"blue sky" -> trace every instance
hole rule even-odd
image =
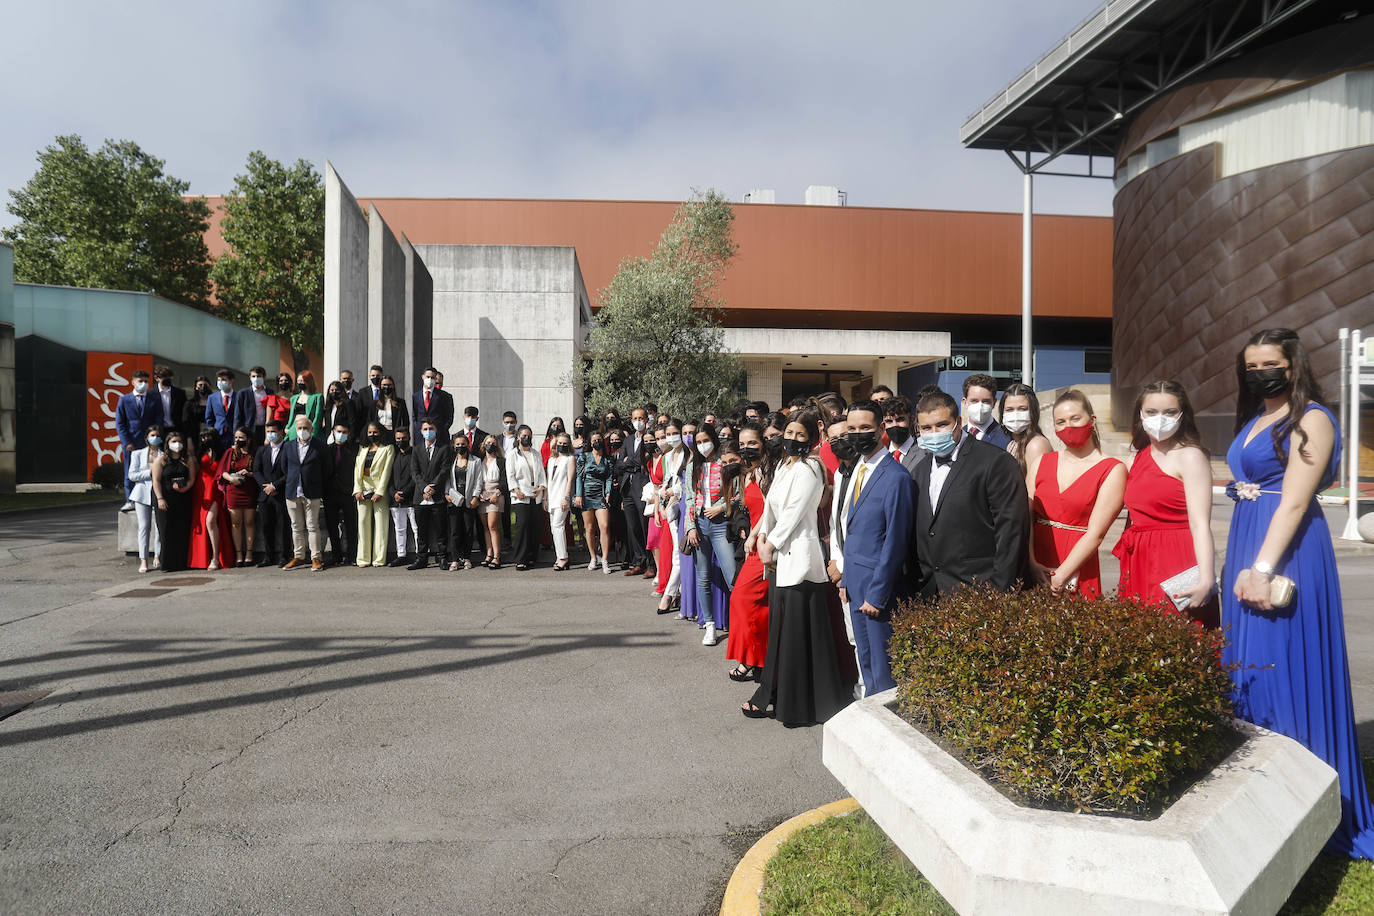
[[[536,197],[682,199],[692,187],[717,187],[736,201],[749,188],[775,188],[780,202],[800,202],[807,184],[837,185],[848,192],[850,205],[1020,210],[1020,175],[1002,153],[964,150],[957,140],[961,122],[1095,9],[1098,0],[839,2],[446,2],[72,2],[52,1],[7,6],[0,82],[0,190],[21,186],[35,170],[35,153],[60,133],[78,133],[93,147],[108,137],[134,140],[200,193],[225,193],[253,148],[283,160],[331,161],[360,196]],[[1110,214],[1110,182],[1045,178],[1036,183],[1038,212]]]

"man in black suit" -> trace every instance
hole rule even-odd
[[[253,475],[259,486],[259,517],[263,534],[264,556],[258,567],[284,564],[290,551],[290,523],[286,510],[285,492],[286,480],[286,456],[287,448],[284,444],[284,431],[280,421],[269,419],[266,424],[264,445],[256,451],[253,463]]]
[[[282,568],[293,569],[304,565],[308,552],[312,571],[323,571],[323,549],[319,515],[325,490],[326,466],[325,448],[314,435],[313,423],[303,414],[295,417],[296,442],[285,445],[286,459],[285,497],[292,528],[294,555]]]
[[[154,368],[154,376],[158,381],[156,392],[162,404],[164,424],[181,430],[182,418],[186,411],[187,394],[185,389],[175,386],[173,369],[165,365],[159,365]]]
[[[985,582],[998,589],[1009,590],[1025,579],[1029,534],[1029,511],[1026,487],[1017,462],[1005,450],[964,434],[955,400],[943,391],[923,396],[916,409],[921,448],[928,453],[912,474],[916,485],[916,508],[912,541],[915,556],[908,568],[919,571],[915,585],[923,597],[933,598],[966,583]]]
[[[391,512],[398,556],[388,564],[393,567],[406,566],[408,562],[408,535],[413,528],[418,543],[418,524],[414,508],[415,479],[409,425],[396,427],[395,436],[396,455],[393,462],[390,487],[391,491]]]
[[[617,468],[621,484],[622,506],[625,520],[628,568],[623,575],[650,578],[656,576],[652,557],[646,546],[645,505],[642,499],[643,490],[649,479],[643,468],[643,443],[649,420],[647,411],[641,407],[632,410],[630,423],[617,459]]]
[[[358,402],[364,409],[365,415],[380,397],[380,392],[382,381],[386,374],[381,365],[375,364],[369,368],[369,384],[359,392],[355,393]]]
[[[325,482],[323,505],[326,531],[331,548],[331,565],[352,565],[356,560],[358,522],[357,503],[353,495],[354,483],[354,469],[357,450],[346,418],[340,418],[334,425],[331,440],[326,449]]]
[[[996,379],[989,375],[978,373],[968,376],[963,383],[963,407],[964,432],[979,440],[1003,449],[1010,443],[1010,436],[993,416],[998,391]]]
[[[267,385],[267,376],[265,368],[255,365],[249,372],[249,386],[233,393],[233,415],[236,429],[241,426],[252,431],[255,444],[260,447],[265,441],[266,424],[268,417],[266,405],[266,397],[274,392]]]
[[[439,374],[435,368],[429,366],[422,375],[422,390],[414,393],[412,397],[412,425],[417,452],[421,444],[421,421],[428,419],[434,424],[436,431],[436,440],[447,447],[454,418],[454,405],[452,396],[438,388],[435,383]]]
[[[478,407],[469,405],[463,411],[463,431],[467,434],[472,455],[482,455],[482,447],[485,440],[490,434],[479,427],[480,415]]]
[[[407,568],[411,570],[425,569],[431,554],[437,558],[441,569],[447,566],[444,503],[445,479],[454,458],[447,440],[438,438],[437,426],[433,420],[425,419],[420,422],[420,440],[413,449],[411,455],[414,480],[414,503],[417,525],[417,542],[416,558]]]

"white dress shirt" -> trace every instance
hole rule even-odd
[[[932,465],[928,493],[933,513],[938,506],[942,490],[951,470],[952,463],[957,460],[966,438],[962,436],[950,455],[948,462],[938,461],[932,453],[931,457]]]

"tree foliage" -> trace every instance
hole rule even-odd
[[[146,153],[134,142],[108,140],[92,153],[78,135],[59,136],[38,155],[39,167],[23,188],[10,191],[9,211],[21,221],[2,235],[14,248],[16,278],[28,282],[97,288],[149,291],[171,300],[203,308],[209,307],[209,255],[203,238],[210,212],[204,200],[183,198],[190,185],[163,172],[164,162]]]
[[[651,400],[664,412],[685,417],[708,411],[722,412],[732,406],[742,366],[736,356],[725,350],[718,315],[723,304],[717,288],[737,248],[732,238],[733,209],[719,191],[694,191],[691,199],[680,206],[650,256],[624,259],[609,285],[601,291],[601,307],[590,335],[584,363],[573,378],[586,392],[589,412],[598,414],[613,406],[623,414]]]
[[[295,350],[323,348],[324,234],[325,194],[322,179],[311,164],[303,159],[288,167],[256,150],[249,155],[245,173],[235,177],[233,191],[225,200],[221,232],[229,249],[216,261],[212,273],[218,299],[233,320],[269,335],[289,340]]]

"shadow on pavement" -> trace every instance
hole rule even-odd
[[[347,646],[364,640],[330,637],[265,640],[240,649],[174,655],[169,645],[179,642],[220,642],[229,640],[120,640],[91,649],[92,653],[165,651],[170,654],[151,661],[157,667],[275,652],[317,651],[345,644],[345,651],[250,667],[198,673],[131,684],[112,685],[52,699],[57,702],[75,698],[87,700],[252,677],[419,652],[470,652],[494,649],[503,650],[467,658],[311,682],[62,723],[0,731],[0,746],[9,746],[244,706],[293,700],[310,695],[452,673],[557,654],[609,648],[635,649],[673,645],[675,641],[661,633],[556,634],[531,638],[514,634],[369,637],[370,647]],[[82,674],[147,668],[148,659],[130,664],[52,672],[25,681],[26,685],[60,683]],[[10,660],[9,664],[31,662],[52,656]],[[4,724],[21,721],[18,715]]]

